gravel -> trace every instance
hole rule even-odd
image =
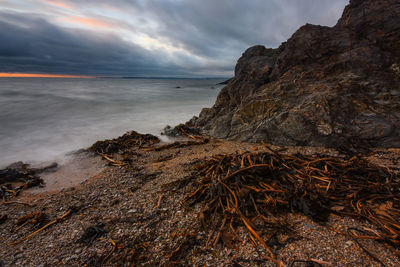
[[[230,141],[212,140],[208,144],[157,151],[137,151],[132,166],[107,166],[108,162],[104,160],[101,172],[81,183],[75,184],[69,189],[54,193],[48,192],[32,194],[26,192],[12,201],[26,202],[32,205],[16,204],[0,204],[0,214],[6,214],[7,218],[0,228],[0,261],[5,266],[57,266],[61,265],[76,266],[111,266],[123,262],[134,262],[138,265],[155,266],[173,264],[203,266],[276,266],[267,259],[268,253],[261,247],[254,247],[251,242],[247,230],[239,227],[239,235],[241,239],[235,242],[237,248],[228,248],[219,243],[214,247],[204,248],[208,237],[211,233],[210,229],[200,227],[198,216],[201,206],[185,208],[181,201],[194,187],[190,184],[183,186],[176,185],[191,174],[192,161],[222,153],[234,153],[238,151],[265,151],[265,146]],[[360,221],[347,217],[330,216],[328,221],[323,226],[300,214],[289,213],[281,215],[280,219],[284,219],[291,224],[296,234],[295,238],[283,233],[277,236],[279,246],[272,247],[277,257],[288,265],[295,259],[324,261],[326,266],[380,266],[369,256],[350,238],[333,230],[345,231],[349,227],[363,228],[361,227],[375,228],[366,221]],[[40,227],[29,223],[16,232],[18,217],[37,211],[41,211],[47,214],[50,220],[57,219],[73,207],[78,208],[71,215],[15,246],[9,245],[36,230]],[[360,240],[359,242],[388,266],[400,266],[400,260],[391,249],[373,240]],[[103,223],[107,232],[89,244],[78,243],[87,227]],[[285,147],[286,153],[300,152],[306,154],[322,153],[336,155],[336,151],[318,148],[301,147]],[[388,158],[399,158],[400,150],[385,151],[384,158],[369,156],[370,161],[385,165],[391,162]]]

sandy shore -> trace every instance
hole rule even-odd
[[[222,242],[210,247],[205,247],[210,231],[201,227],[198,216],[201,207],[197,205],[188,209],[183,207],[183,198],[194,189],[193,184],[184,181],[192,172],[192,162],[214,155],[248,151],[266,151],[266,147],[260,144],[252,144],[219,140],[213,140],[205,144],[166,149],[159,151],[145,151],[132,147],[130,166],[109,166],[110,161],[103,159],[99,156],[87,154],[82,158],[52,174],[52,178],[59,175],[66,183],[63,190],[54,193],[54,184],[45,191],[25,191],[20,197],[12,199],[8,204],[0,203],[0,215],[7,216],[0,228],[0,266],[131,266],[135,265],[156,266],[164,265],[223,266],[275,266],[267,257],[268,253],[260,246],[253,246],[246,229],[240,226],[238,233],[241,240],[234,246],[227,246]],[[276,242],[271,242],[271,247],[279,260],[289,265],[295,260],[312,260],[326,266],[380,266],[354,240],[331,229],[343,231],[351,227],[360,228],[365,227],[376,229],[366,221],[359,221],[349,217],[340,217],[332,214],[326,223],[320,225],[302,214],[289,213],[281,215],[281,219],[290,222],[295,233],[295,237],[283,234],[278,234]],[[362,246],[373,253],[380,260],[388,266],[400,266],[400,261],[391,248],[373,240],[361,240]],[[19,244],[9,245],[14,242],[19,241],[41,227],[30,222],[20,227],[16,224],[19,217],[40,211],[48,218],[41,226],[66,214],[66,217]],[[370,161],[383,166],[396,166],[400,155],[400,150],[376,150],[368,157]],[[333,155],[339,155],[337,151],[327,149],[304,147],[286,147],[283,152],[290,154],[298,152],[305,154],[323,153]],[[74,172],[85,175],[76,180],[68,180],[68,172],[73,176]],[[78,173],[72,166],[79,163],[86,168]],[[306,266],[295,262],[294,266]]]

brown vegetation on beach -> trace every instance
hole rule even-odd
[[[400,218],[399,129],[399,5],[397,0],[351,0],[338,24],[331,28],[306,24],[278,49],[267,49],[259,45],[248,49],[238,61],[234,77],[221,92],[213,108],[204,110],[185,125],[165,129],[166,134],[181,137],[172,143],[161,143],[158,137],[133,131],[114,139],[96,142],[85,152],[104,162],[101,171],[78,185],[53,193],[31,193],[28,188],[44,185],[40,174],[57,166],[34,169],[22,162],[0,170],[0,266],[188,266],[400,266]]]
[[[287,264],[297,266],[303,262],[318,265],[339,263],[353,265],[378,263],[390,266],[398,263],[399,206],[398,175],[394,165],[399,156],[399,151],[371,151],[368,155],[342,156],[336,151],[322,148],[269,146],[265,144],[250,144],[212,139],[206,142],[201,139],[171,143],[166,149],[154,149],[166,146],[158,143],[144,144],[137,141],[150,136],[137,134],[119,139],[118,149],[104,157],[104,149],[100,154],[109,167],[80,186],[50,196],[40,195],[32,196],[25,192],[17,202],[0,205],[0,213],[4,218],[0,235],[5,242],[1,248],[1,259],[6,264],[58,264],[98,266],[161,265],[224,265],[269,266]],[[96,147],[103,147],[111,141],[96,142]],[[44,250],[38,248],[49,246],[58,249]],[[124,160],[123,155],[130,155],[130,161]],[[30,205],[20,205],[29,200]]]

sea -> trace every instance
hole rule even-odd
[[[159,136],[166,125],[174,126],[187,121],[200,112],[203,107],[212,107],[222,86],[217,84],[225,79],[149,79],[127,78],[100,78],[86,79],[64,78],[0,78],[0,167],[2,168],[14,162],[19,161],[35,164],[43,162],[60,161],[67,155],[74,151],[88,147],[96,141],[106,139],[118,137],[128,131],[133,130],[143,133],[149,133]]]

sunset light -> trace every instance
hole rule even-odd
[[[41,74],[23,73],[0,73],[0,77],[6,77],[25,78],[97,78],[94,76],[87,76],[73,75],[53,74]]]
[[[400,266],[400,0],[31,0],[0,0],[0,238],[0,266],[195,266]]]
[[[56,6],[60,8],[66,9],[70,9],[73,8],[69,5],[61,1],[49,0],[42,0],[45,2],[52,5]]]
[[[62,20],[71,23],[75,23],[83,25],[88,27],[92,27],[109,28],[113,27],[113,25],[103,21],[99,19],[94,18],[82,17],[75,16],[67,18],[62,18]]]

